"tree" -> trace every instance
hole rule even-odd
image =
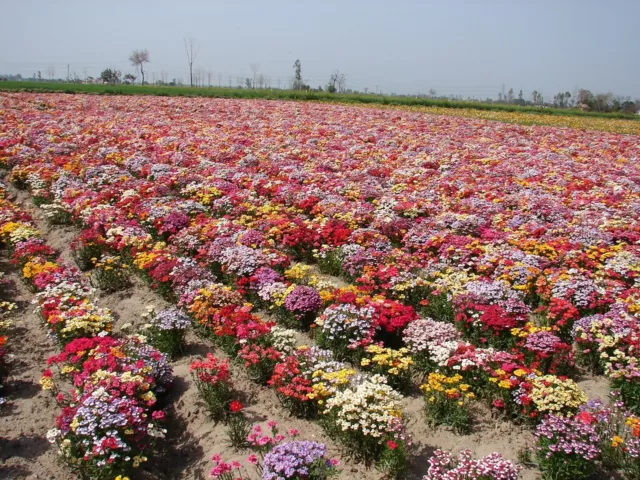
[[[50,66],[48,67],[48,71],[49,79],[52,81],[55,75],[55,68],[54,66]]]
[[[577,94],[576,102],[580,108],[587,109],[591,109],[594,104],[594,95],[588,90],[584,89],[580,89]]]
[[[507,99],[508,103],[513,103],[514,99],[514,93],[513,88],[510,88],[507,95]]]
[[[613,93],[607,93],[605,94],[599,94],[595,95],[593,106],[593,109],[599,112],[606,112],[611,109],[611,105],[613,98]]]
[[[250,66],[251,72],[252,70],[253,78],[252,83],[252,87],[247,87],[250,88],[256,88],[256,76],[259,69],[259,64],[257,63],[251,63]]]
[[[337,82],[338,84],[340,74],[338,70],[336,70],[331,74],[329,82],[327,86],[327,91],[330,93],[336,93],[337,89]]]
[[[544,100],[542,94],[540,93],[536,90],[535,89],[532,93],[532,102],[534,105],[538,105],[543,104]]]
[[[114,69],[108,68],[102,71],[99,78],[105,83],[114,84],[120,83],[121,77],[121,72]]]
[[[134,50],[130,56],[129,60],[132,66],[139,67],[142,79],[141,81],[144,86],[145,80],[144,64],[150,62],[148,49],[144,49],[142,50]]]
[[[338,89],[339,93],[345,93],[346,89],[346,75],[342,73],[341,73],[338,78]]]
[[[137,77],[134,75],[130,73],[127,73],[123,78],[125,84],[129,84],[134,83]]]
[[[253,86],[251,78],[247,77],[245,80],[245,82],[246,88],[250,89],[254,87]]]
[[[295,72],[294,76],[293,89],[296,90],[300,90],[304,87],[303,86],[301,71],[301,63],[299,59],[297,59],[294,64],[294,72]]]
[[[628,97],[620,106],[620,111],[627,114],[635,114],[638,108],[639,110],[640,108],[640,102],[632,102]],[[638,104],[636,107],[636,103]]]
[[[199,51],[199,47],[194,45],[194,40],[191,36],[187,38],[184,38],[184,44],[188,63],[189,67],[190,79],[190,86],[193,87],[193,65]]]

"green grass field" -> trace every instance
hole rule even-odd
[[[509,112],[530,113],[550,115],[592,117],[633,120],[640,121],[640,116],[615,113],[586,112],[580,110],[484,103],[480,102],[378,95],[374,94],[331,94],[327,92],[301,91],[270,89],[246,89],[219,87],[188,87],[145,85],[91,85],[66,83],[20,82],[0,81],[0,91],[53,92],[110,95],[136,95],[179,96],[225,98],[268,99],[373,104],[407,106],[417,106]]]

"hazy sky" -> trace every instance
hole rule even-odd
[[[250,63],[259,63],[259,72],[271,78],[271,86],[288,84],[296,58],[301,59],[303,79],[312,86],[324,85],[335,68],[347,75],[347,87],[401,93],[426,93],[431,87],[439,93],[494,98],[502,88],[523,89],[527,99],[535,88],[549,99],[557,92],[582,88],[640,98],[640,0],[471,1],[365,0],[274,0],[268,1],[168,0],[0,0],[0,10],[3,20],[0,30],[0,73],[19,73],[28,77],[40,70],[44,78],[52,65],[58,78],[66,78],[67,66],[79,76],[98,75],[103,68],[114,66],[125,73],[134,71],[127,60],[133,48],[148,48],[151,57],[147,80],[159,79],[163,70],[168,79],[179,78],[188,83],[188,71],[182,38],[192,36],[201,48],[194,66],[212,74],[212,83],[237,84],[236,77],[251,77]]]

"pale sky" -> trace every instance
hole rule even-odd
[[[560,90],[573,92],[580,88],[640,98],[640,0],[509,0],[466,1],[370,0],[274,0],[268,1],[168,0],[0,0],[3,21],[0,30],[0,73],[19,73],[28,78],[40,69],[44,78],[52,66],[57,77],[66,78],[68,64],[71,74],[97,76],[105,67],[115,67],[125,73],[134,71],[127,60],[132,49],[148,48],[151,60],[147,80],[180,78],[188,84],[188,70],[182,38],[192,36],[200,48],[193,68],[203,70],[206,84],[211,71],[211,84],[237,84],[236,78],[252,76],[250,64],[259,64],[259,72],[271,78],[271,86],[286,85],[293,74],[293,61],[301,59],[303,79],[313,87],[326,86],[331,72],[337,69],[346,75],[348,88],[389,93],[425,93],[432,88],[439,94],[496,98],[502,87],[523,90],[527,99],[535,88],[548,100]]]

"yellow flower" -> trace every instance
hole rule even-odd
[[[49,390],[53,389],[54,385],[54,382],[52,378],[47,376],[42,376],[39,382],[42,387],[43,390]]]

